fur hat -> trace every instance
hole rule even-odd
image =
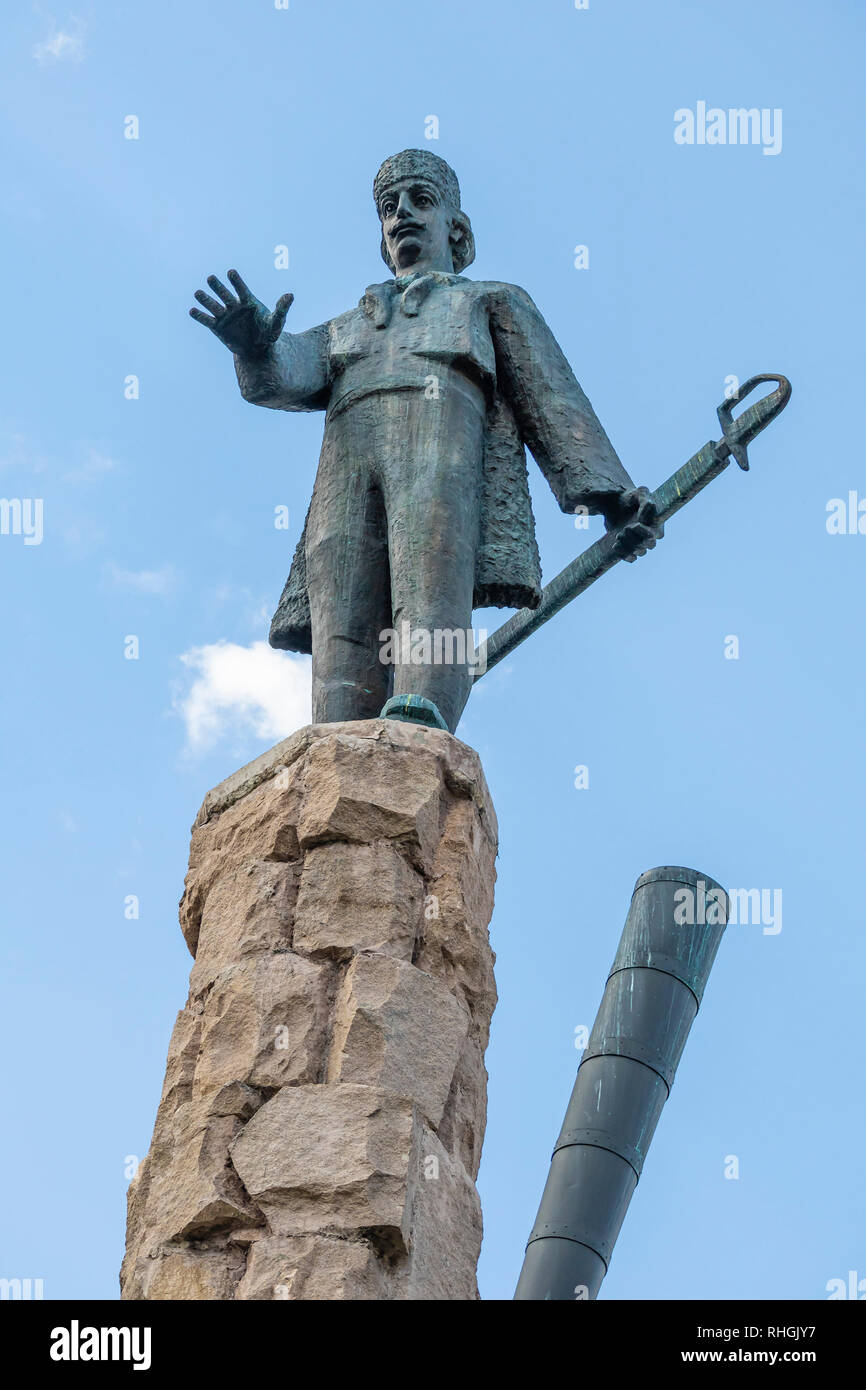
[[[461,209],[459,184],[456,174],[444,159],[428,150],[422,149],[407,149],[386,159],[380,167],[373,184],[373,196],[381,219],[380,203],[386,191],[399,181],[413,177],[426,179],[436,188],[445,204],[455,213],[455,225],[461,232],[461,239],[453,245],[452,252],[455,273],[460,273],[475,259],[475,244],[469,219]],[[393,273],[397,270],[390,258],[383,235],[381,246],[382,258]]]

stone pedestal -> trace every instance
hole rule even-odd
[[[130,1187],[126,1254],[120,1279],[124,1299],[477,1299],[476,1268],[483,1224],[475,1185],[486,1119],[485,1048],[496,995],[487,929],[493,905],[497,824],[477,754],[448,733],[388,720],[308,726],[209,792],[193,828],[189,872],[179,915],[193,958],[188,1001],[175,1024],[151,1147]]]

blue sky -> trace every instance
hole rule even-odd
[[[730,0],[724,4],[483,0],[406,4],[342,0],[119,6],[90,1],[72,11],[23,4],[6,17],[0,100],[4,130],[4,388],[0,402],[0,495],[44,502],[42,544],[0,533],[4,585],[3,1106],[1,1275],[44,1278],[46,1297],[115,1297],[123,1243],[127,1157],[147,1151],[173,1018],[184,1001],[189,960],[176,920],[192,821],[207,789],[308,718],[306,663],[262,649],[312,487],[323,418],[256,410],[239,399],[229,354],[186,314],[207,274],[236,266],[262,300],[295,292],[288,329],[306,329],[353,305],[367,284],[386,277],[369,185],[384,155],[425,142],[455,165],[479,250],[469,275],[523,284],[546,316],[634,480],[654,487],[718,431],[715,412],[729,378],[782,370],[795,386],[789,409],[753,446],[750,474],[732,468],[677,518],[652,556],[614,571],[478,686],[459,731],[480,752],[500,819],[501,843],[493,933],[500,996],[488,1058],[491,1109],[480,1181],[486,1231],[479,1275],[484,1298],[511,1297],[576,1068],[575,1028],[592,1023],[638,874],[660,863],[688,864],[732,886],[783,891],[782,931],[730,926],[614,1257],[603,1298],[825,1298],[827,1281],[865,1272],[862,1077],[864,688],[863,587],[866,535],[827,533],[828,502],[866,493],[862,438],[863,9],[852,1]],[[782,111],[781,147],[675,143],[675,111],[707,106]],[[530,467],[546,579],[598,532],[578,532]],[[290,508],[289,532],[273,527],[276,506]],[[589,247],[589,268],[575,269],[575,246]],[[589,768],[589,788],[575,789],[575,766]],[[138,920],[124,917],[127,895],[140,899]]]

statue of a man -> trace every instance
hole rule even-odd
[[[199,290],[195,297],[207,312],[189,311],[233,351],[240,389],[246,401],[276,409],[326,412],[324,440],[309,513],[270,632],[272,646],[312,654],[314,722],[391,716],[455,730],[473,684],[473,646],[453,639],[470,631],[474,606],[536,607],[541,595],[541,573],[528,485],[524,445],[533,455],[564,512],[583,507],[620,531],[630,559],[654,546],[661,532],[651,494],[632,483],[551,332],[526,291],[506,283],[468,280],[462,273],[475,257],[474,239],[455,174],[444,160],[427,150],[406,150],[384,161],[372,188],[382,230],[381,253],[394,278],[368,287],[357,307],[299,335],[282,332],[293,295],[282,295],[272,313],[252,295],[236,271],[227,272],[234,294],[213,275],[207,281],[218,300]]]

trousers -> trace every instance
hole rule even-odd
[[[433,394],[422,388],[375,390],[328,418],[307,527],[306,560],[312,631],[314,722],[376,718],[389,695],[417,694],[434,701],[450,730],[455,731],[472,686],[471,640],[465,649],[443,647],[448,660],[433,660],[432,644],[435,631],[471,631],[475,563],[479,537],[486,400],[481,387],[455,369],[444,365]],[[429,633],[431,660],[422,643],[407,652],[405,643],[383,660],[383,639],[389,629],[400,632],[407,621],[413,632]]]

